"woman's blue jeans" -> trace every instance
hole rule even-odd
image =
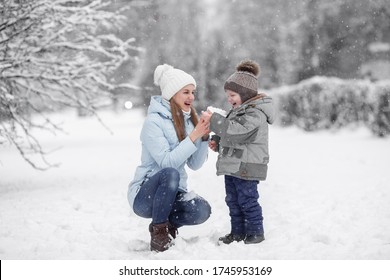
[[[143,183],[135,199],[133,208],[135,213],[139,216],[146,218],[152,218],[152,224],[160,224],[168,221],[173,225],[178,228],[185,225],[196,225],[205,222],[209,217],[211,213],[211,208],[208,202],[203,198],[193,193],[187,193],[179,191],[179,184],[180,176],[178,171],[173,168],[164,168]]]

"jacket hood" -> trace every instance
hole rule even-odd
[[[267,118],[267,122],[270,124],[274,123],[275,114],[274,110],[273,101],[271,97],[266,96],[262,94],[258,94],[257,96],[248,100],[244,103],[243,102],[242,106],[253,106],[263,112]]]
[[[170,108],[170,102],[164,99],[160,96],[152,96],[151,98],[150,105],[149,105],[147,113],[150,114],[156,113],[166,118],[172,119],[171,109]]]
[[[152,114],[156,113],[165,118],[173,120],[170,106],[170,102],[166,100],[160,96],[153,96],[152,95],[150,104],[148,109],[147,114]],[[186,113],[188,114],[183,114],[185,120],[191,119],[190,118],[190,114]]]

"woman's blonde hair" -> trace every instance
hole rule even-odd
[[[171,112],[175,130],[178,138],[180,142],[185,139],[187,135],[186,135],[183,112],[179,105],[175,102],[173,98],[171,98],[170,103]],[[198,117],[195,109],[192,105],[191,107],[190,118],[194,126],[195,127],[198,123]]]

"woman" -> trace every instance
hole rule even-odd
[[[206,160],[208,152],[209,124],[202,119],[198,120],[195,110],[192,105],[196,83],[193,77],[183,71],[164,64],[157,67],[154,73],[154,83],[161,88],[161,96],[152,96],[147,116],[140,135],[142,146],[141,165],[137,167],[133,181],[129,184],[128,197],[130,205],[135,213],[139,216],[152,219],[149,229],[151,236],[150,249],[156,251],[165,251],[170,247],[179,227],[186,225],[194,225],[203,223],[208,219],[211,213],[211,208],[206,200],[192,192],[188,194],[187,187],[187,175],[185,169],[185,165],[194,170],[199,169]]]

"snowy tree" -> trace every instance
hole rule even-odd
[[[284,84],[296,83],[296,75],[295,68],[299,63],[299,53],[301,37],[297,36],[302,20],[302,11],[307,0],[301,1],[267,0],[256,1],[251,0],[245,2],[245,6],[241,1],[228,1],[229,10],[223,28],[225,33],[225,37],[229,50],[229,56],[232,62],[230,66],[233,70],[236,64],[241,60],[245,58],[250,58],[257,61],[260,65],[262,69],[259,81],[262,88],[268,88]],[[228,4],[224,1],[219,1],[223,4]]]
[[[44,169],[53,165],[45,160],[45,151],[33,134],[33,128],[45,129],[54,133],[62,128],[50,119],[48,112],[68,107],[72,107],[97,116],[96,109],[105,103],[112,92],[118,88],[135,88],[130,83],[115,84],[110,78],[113,72],[125,62],[132,58],[129,54],[131,50],[138,51],[133,38],[123,40],[114,35],[113,30],[125,22],[120,10],[111,12],[107,8],[111,2],[99,0],[1,0],[0,5],[0,144],[10,143],[16,147],[25,160],[37,169]],[[38,164],[34,157],[39,154],[42,162]]]
[[[198,18],[202,13],[200,5],[197,1],[184,0],[176,0],[160,1],[154,0],[148,2],[147,6],[143,6],[140,10],[141,17],[144,21],[143,32],[148,36],[142,39],[146,50],[142,59],[142,65],[141,70],[136,78],[136,83],[142,87],[143,104],[146,108],[149,104],[151,95],[159,94],[159,90],[153,84],[153,73],[158,64],[166,63],[183,70],[193,75],[198,82],[199,80],[196,74],[199,68],[198,61],[201,52],[200,33],[198,23]]]
[[[311,0],[307,3],[304,21],[300,26],[302,42],[302,68],[298,69],[301,80],[316,75],[336,76],[342,78],[355,78],[359,76],[360,68],[363,63],[371,58],[367,47],[373,42],[389,42],[390,38],[390,6],[388,1],[384,0],[371,1],[359,0],[333,0],[327,1],[315,0]]]

